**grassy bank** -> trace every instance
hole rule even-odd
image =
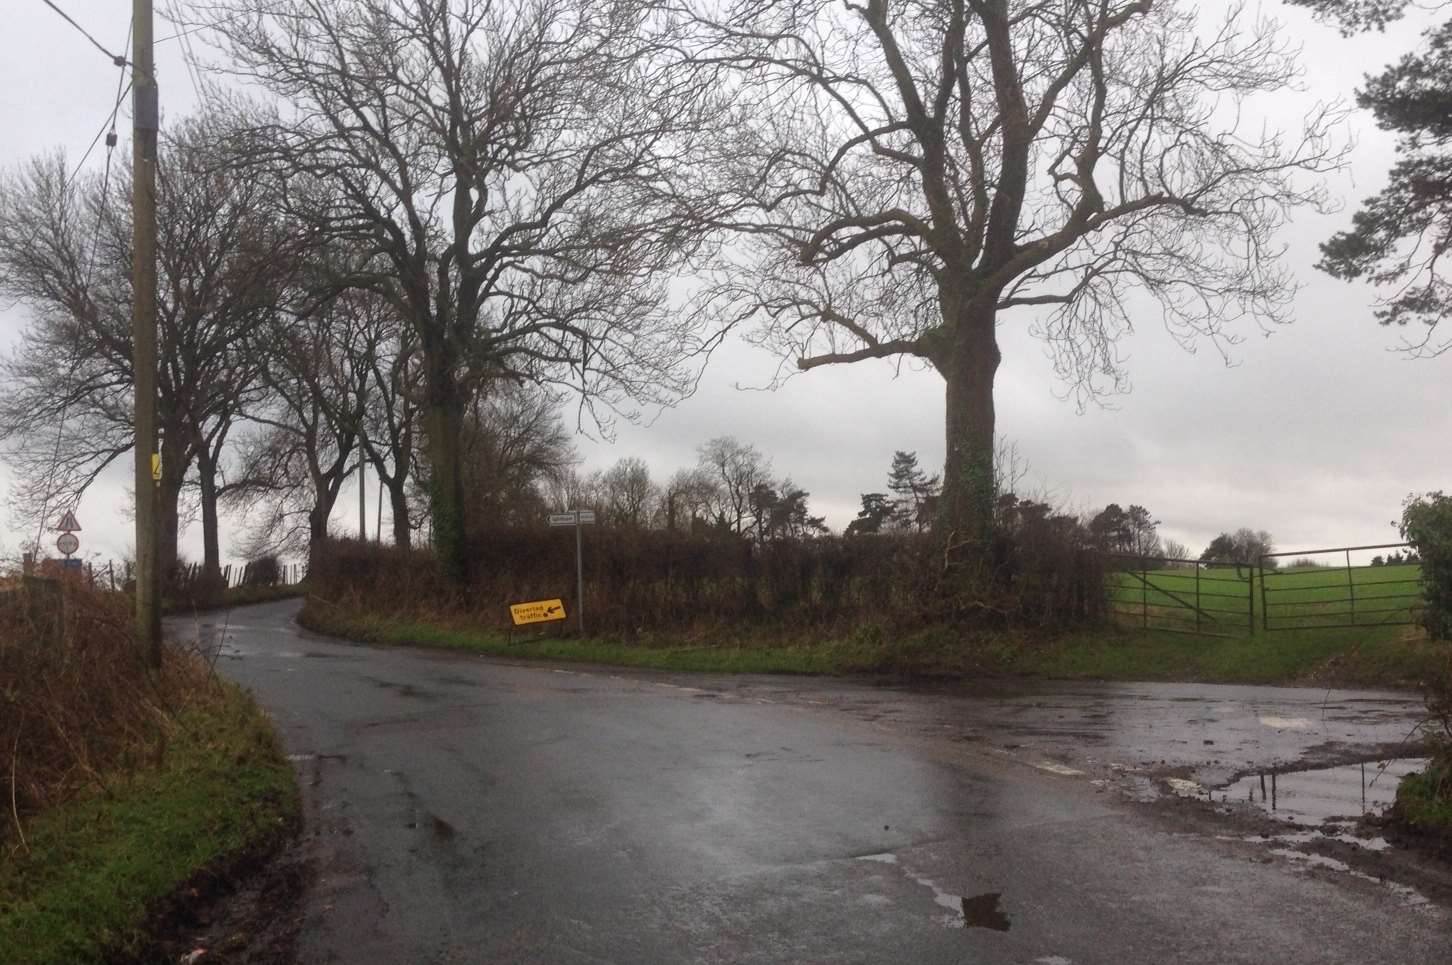
[[[820,674],[887,674],[935,677],[971,677],[995,674],[1087,679],[1190,681],[1261,684],[1307,684],[1373,687],[1413,687],[1445,658],[1448,646],[1429,643],[1411,628],[1288,631],[1242,638],[1215,638],[1163,632],[1108,629],[1044,639],[1022,634],[964,634],[938,628],[899,632],[876,626],[833,635],[811,630],[724,629],[682,637],[663,634],[633,638],[517,635],[440,620],[375,616],[334,607],[313,598],[299,618],[310,629],[362,641],[452,649],[516,658],[578,661],[682,671],[770,672]]]
[[[150,927],[169,897],[198,876],[223,875],[277,843],[298,817],[296,780],[264,715],[246,695],[227,685],[214,698],[187,710],[172,723],[161,759],[107,776],[106,790],[42,811],[25,824],[23,844],[15,835],[3,842],[8,856],[0,867],[0,948],[5,962],[20,965],[100,962],[116,956],[133,956],[146,947]]]
[[[1399,785],[1394,812],[1399,822],[1416,833],[1433,841],[1445,852],[1452,853],[1452,755],[1445,751],[1424,772],[1407,775]]]

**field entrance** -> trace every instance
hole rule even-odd
[[[1157,630],[1221,636],[1244,636],[1255,631],[1254,565],[1218,564],[1163,558],[1113,555],[1106,558],[1110,569],[1110,611],[1115,621],[1123,625]]]
[[[1110,573],[1110,611],[1115,622],[1127,627],[1218,636],[1243,636],[1276,631],[1398,626],[1417,623],[1424,602],[1421,566],[1406,543],[1265,554],[1254,562],[1218,563],[1120,555],[1105,557]]]
[[[1405,625],[1417,622],[1423,603],[1423,587],[1420,563],[1405,543],[1266,554],[1257,562],[1260,588],[1261,628],[1268,631],[1323,628],[1369,627]]]

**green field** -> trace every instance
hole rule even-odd
[[[1188,564],[1181,568],[1116,573],[1112,587],[1112,605],[1117,621],[1127,626],[1227,634],[1340,626],[1369,627],[1403,625],[1413,621],[1421,602],[1421,574],[1419,565],[1332,567],[1311,567],[1266,571],[1264,579],[1249,567],[1196,567]]]

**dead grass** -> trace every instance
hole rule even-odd
[[[4,788],[4,830],[0,832],[0,848],[24,847],[24,827],[28,817],[84,794],[106,791],[112,775],[159,764],[166,750],[172,721],[212,692],[207,666],[193,654],[167,647],[159,672],[148,672],[132,629],[130,608],[120,595],[44,580],[28,580],[0,599],[0,775]]]
[[[290,827],[297,812],[296,780],[265,714],[238,688],[221,682],[197,650],[168,644],[160,669],[147,668],[133,633],[130,607],[121,595],[48,580],[29,580],[0,594],[0,947],[0,960],[28,965],[69,965],[146,957],[159,910],[197,873],[223,874],[243,856],[259,854]]]

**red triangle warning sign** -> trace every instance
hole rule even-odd
[[[65,532],[81,531],[81,527],[73,511],[67,510],[54,529]]]

